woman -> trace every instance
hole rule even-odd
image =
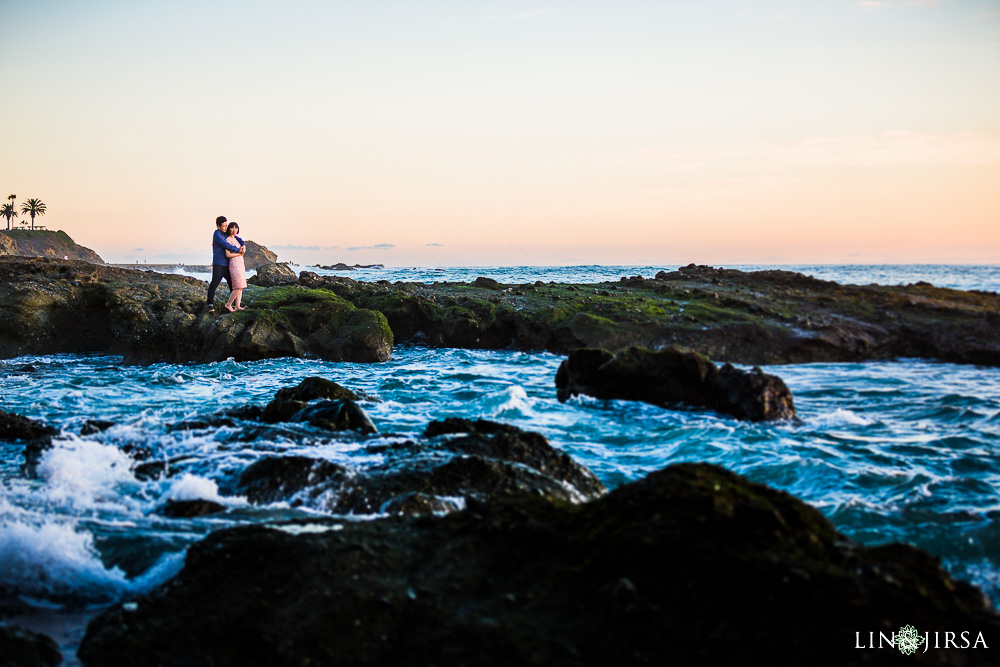
[[[225,253],[229,261],[229,268],[232,281],[232,291],[224,307],[230,312],[246,309],[241,305],[242,291],[247,285],[243,255],[226,249]],[[238,223],[230,222],[227,228],[227,242],[236,246],[242,246],[241,242],[236,239],[239,229]]]

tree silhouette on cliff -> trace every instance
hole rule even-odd
[[[11,228],[11,222],[12,218],[16,218],[18,215],[13,203],[9,203],[3,205],[0,209],[0,216],[1,216],[7,219],[7,229],[10,230]]]
[[[35,230],[34,220],[37,214],[38,216],[44,215],[46,211],[46,206],[42,201],[36,198],[29,198],[22,204],[21,213],[29,214],[31,218],[31,229]]]
[[[12,194],[7,197],[10,201],[10,204],[4,206],[0,214],[7,218],[7,229],[10,230],[11,226],[11,219],[18,216],[14,206],[16,198],[16,194]]]

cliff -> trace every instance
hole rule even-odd
[[[63,231],[31,230],[8,230],[0,232],[0,255],[30,257],[48,257],[59,259],[81,260],[97,264],[105,264],[104,260],[94,251],[78,244],[67,234]]]

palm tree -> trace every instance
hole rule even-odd
[[[46,211],[46,205],[37,198],[29,198],[22,204],[21,213],[29,214],[31,218],[31,229],[34,230],[34,220],[37,215],[44,215]]]
[[[10,201],[10,207],[13,214],[12,216],[5,213],[1,214],[7,218],[8,226],[9,231],[11,223],[11,218],[17,216],[16,211],[14,211],[14,206],[16,198],[16,194],[12,194],[7,197]]]
[[[11,228],[11,220],[18,215],[14,207],[13,202],[8,204],[4,204],[0,209],[0,216],[1,216],[7,219],[7,229],[10,230]]]

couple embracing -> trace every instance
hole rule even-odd
[[[246,245],[238,235],[240,227],[234,222],[227,222],[226,216],[219,216],[216,220],[216,230],[213,236],[213,274],[208,290],[206,309],[211,310],[214,306],[214,295],[219,284],[224,277],[231,291],[228,301],[224,306],[227,311],[232,312],[246,309],[241,305],[242,291],[247,285],[243,255],[246,251]]]

